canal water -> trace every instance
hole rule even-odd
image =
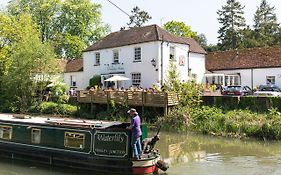
[[[281,175],[281,142],[268,142],[253,140],[243,140],[208,136],[192,134],[174,134],[161,132],[160,135],[161,139],[156,146],[159,150],[164,160],[169,163],[170,167],[166,172],[161,172],[162,175],[242,175]],[[34,163],[1,159],[0,160],[0,175],[91,175],[98,175],[95,173],[91,173],[83,171],[69,170],[61,168],[53,168],[46,166],[38,165]]]

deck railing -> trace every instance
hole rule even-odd
[[[79,91],[78,92],[77,101],[80,103],[89,103],[106,104],[110,104],[112,100],[113,101],[118,104],[126,104],[130,106],[142,106],[163,107],[174,106],[178,104],[179,103],[177,95],[175,93],[167,92],[157,92],[135,91],[105,91],[99,90],[92,91],[86,90],[81,90]]]

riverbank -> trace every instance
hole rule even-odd
[[[281,116],[279,112],[275,109],[271,109],[266,113],[257,113],[247,110],[234,110],[226,111],[220,108],[204,106],[192,108],[184,107],[176,110],[172,112],[168,115],[158,119],[157,124],[162,126],[162,129],[169,131],[173,131],[182,132],[191,131],[200,132],[204,134],[207,134],[219,136],[235,137],[239,138],[248,137],[252,137],[265,140],[267,139],[272,140],[281,140]]]

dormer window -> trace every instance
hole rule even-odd
[[[140,62],[141,60],[141,47],[136,47],[134,50],[134,62]]]
[[[113,53],[113,64],[118,64],[119,62],[119,54],[118,50],[114,50]]]
[[[100,65],[100,54],[101,53],[97,52],[95,54],[95,64],[96,66]]]

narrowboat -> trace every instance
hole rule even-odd
[[[23,115],[0,114],[0,156],[15,159],[34,161],[51,165],[69,167],[98,172],[124,174],[149,174],[158,172],[159,168],[166,171],[167,167],[162,168],[163,164],[160,159],[160,155],[157,150],[152,150],[148,153],[142,155],[142,159],[132,160],[132,152],[130,144],[131,135],[131,131],[126,129],[130,123],[113,121],[113,122],[88,120],[39,117]],[[145,138],[147,134],[147,127],[142,126],[143,134]]]

